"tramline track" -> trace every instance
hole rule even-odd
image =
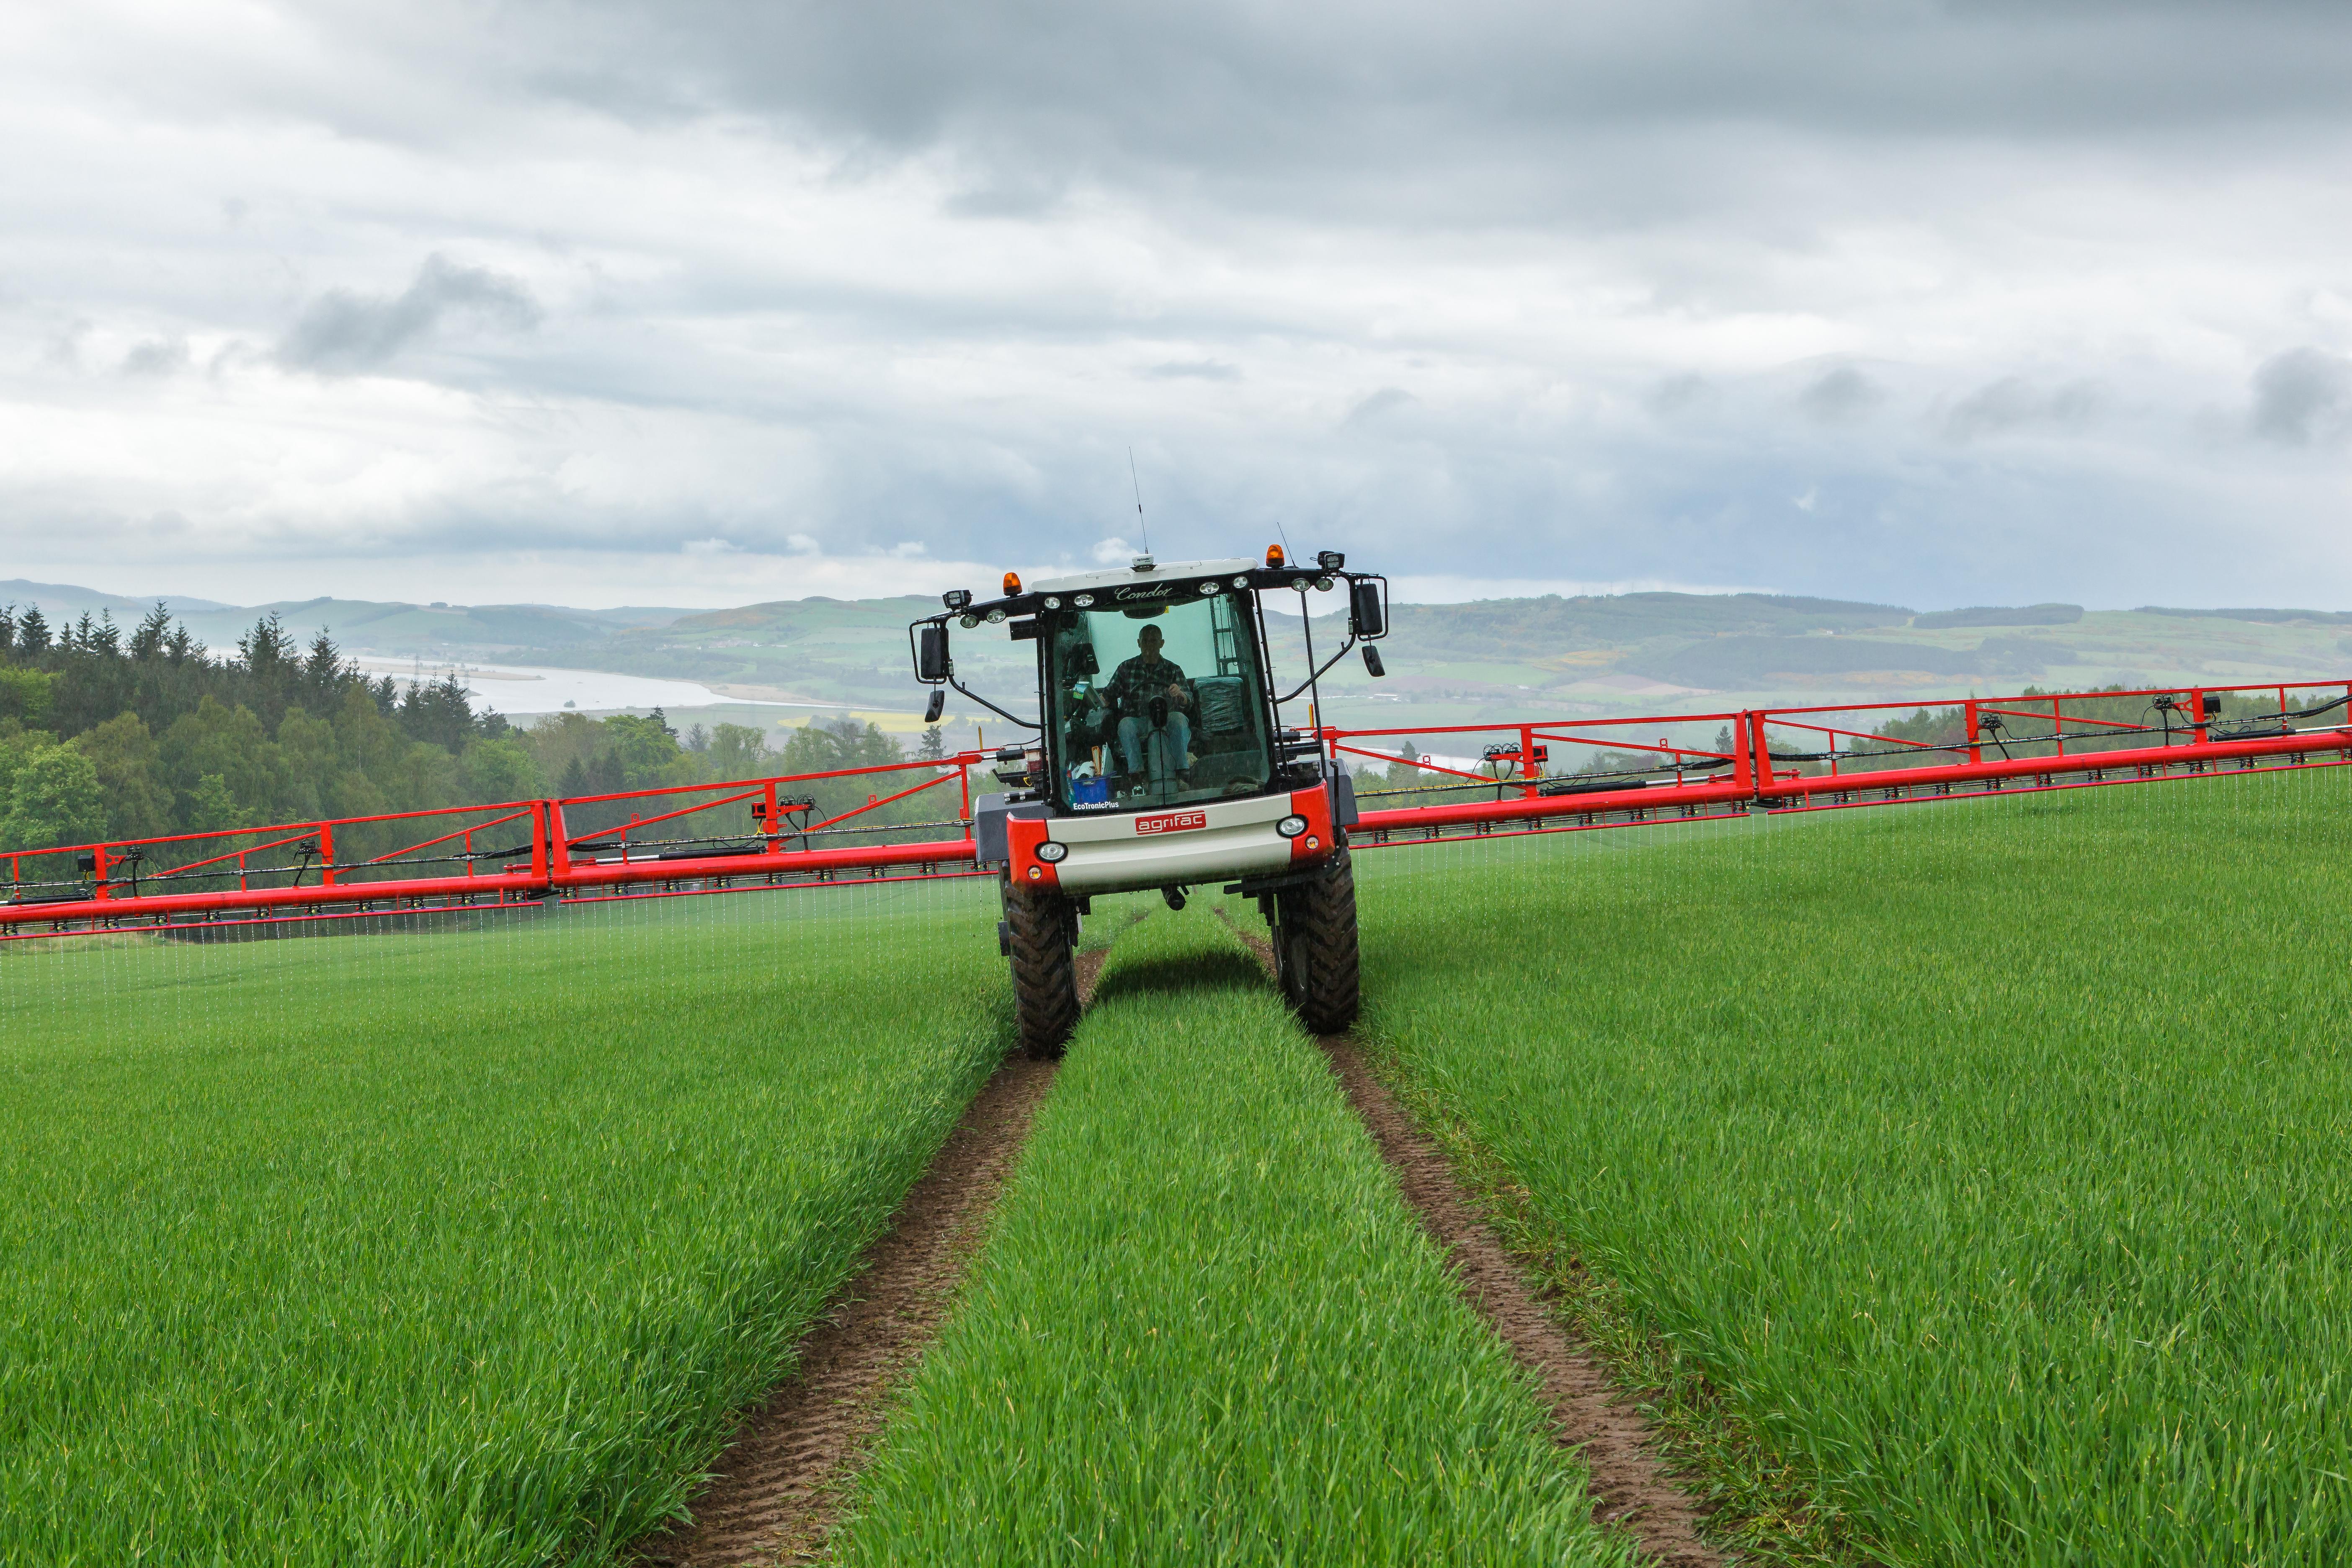
[[[613,900],[995,876],[972,837],[971,770],[1003,759],[976,752],[881,767],[550,801],[515,802],[0,854],[9,882],[0,910],[0,942],[108,931],[390,917]],[[1396,730],[1315,731],[1326,756],[1407,766],[1431,783],[1362,794],[1349,838],[1360,849],[1536,832],[1578,831],[2343,765],[2352,759],[2352,681],[2253,685]],[[1487,746],[1484,774],[1367,748],[1383,739],[1511,735]],[[1959,739],[1932,743],[1862,731],[1831,720],[1946,709],[1962,715]],[[953,819],[880,826],[879,808],[952,784],[960,801]],[[838,816],[813,824],[814,797],[792,792],[831,781],[894,785]],[[725,837],[646,837],[646,829],[691,830],[698,814],[747,805],[752,831]],[[335,844],[394,831],[425,836],[384,854],[337,859]],[[1555,745],[1568,756],[1638,761],[1590,773],[1546,772]],[[2274,696],[2276,713],[2219,719],[2222,697]],[[1727,750],[1634,737],[1715,725]],[[2084,716],[2083,709],[2144,701],[2158,723]],[[954,836],[819,846],[819,839],[886,837],[946,828]],[[1492,796],[1378,805],[1394,794]],[[626,821],[581,833],[566,826],[619,810]],[[1827,738],[1827,750],[1790,752],[1791,737]]]

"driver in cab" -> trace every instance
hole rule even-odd
[[[1194,705],[1192,688],[1180,667],[1160,655],[1165,637],[1160,626],[1145,625],[1138,636],[1139,654],[1118,666],[1107,690],[1113,710],[1118,716],[1117,730],[1120,759],[1129,775],[1148,775],[1156,784],[1183,773],[1191,739],[1189,711]],[[1155,702],[1164,702],[1164,723],[1154,711]]]

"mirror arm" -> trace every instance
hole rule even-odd
[[[950,673],[946,678],[947,683],[962,694],[1011,721],[1026,728],[1043,731],[1042,722],[1026,720],[1010,712],[966,687]]]
[[[1276,700],[1278,703],[1286,704],[1293,700],[1318,680],[1321,674],[1328,672],[1355,647],[1359,639],[1351,629],[1349,637],[1339,650],[1316,668],[1308,678],[1288,694]]]

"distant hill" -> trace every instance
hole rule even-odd
[[[1425,647],[1486,657],[1505,653],[1560,652],[1669,639],[1733,636],[1786,637],[1821,631],[1844,631],[1906,623],[1914,613],[1899,606],[1825,599],[1750,594],[1707,595],[1655,591],[1618,595],[1548,596],[1444,605],[1395,606],[1394,624],[1400,638],[1413,637]]]
[[[2215,685],[2326,677],[2352,664],[2351,613],[2298,609],[2093,611],[2058,603],[1918,612],[1898,605],[1790,595],[1649,593],[1394,605],[1392,634],[1382,648],[1389,678],[1376,681],[1351,657],[1325,676],[1321,689],[1335,722],[1400,727],[1481,722],[1494,716],[1601,716],[1898,700],[1935,693],[2197,681]],[[909,673],[906,624],[938,608],[935,597],[911,595],[854,601],[816,597],[707,610],[433,605],[328,599],[237,607],[176,600],[192,628],[215,647],[229,647],[261,612],[276,611],[299,638],[325,625],[348,650],[394,657],[532,664],[693,680],[740,700],[782,699],[911,713],[923,696]],[[1025,711],[1034,649],[994,630],[956,634],[958,668],[976,689]],[[51,618],[110,607],[119,622],[135,619],[147,602],[86,589],[0,582],[0,601],[39,602]],[[1279,668],[1297,674],[1302,641],[1295,604],[1276,599],[1270,634]],[[1311,595],[1318,653],[1337,650],[1342,595]],[[994,724],[979,708],[951,695],[950,710]]]
[[[483,657],[529,648],[545,650],[577,647],[635,627],[667,625],[692,612],[681,608],[626,607],[599,611],[541,605],[449,605],[320,598],[236,606],[200,598],[167,595],[131,597],[75,586],[14,580],[0,582],[0,605],[37,605],[52,623],[108,612],[127,627],[147,614],[159,598],[209,647],[226,649],[262,616],[276,613],[299,640],[306,641],[323,626],[349,651],[403,657]]]
[[[2023,626],[2071,625],[2080,622],[2085,613],[2082,605],[2052,603],[2019,607],[1980,606],[1924,614],[1915,616],[1910,624],[1917,629],[1968,627]]]
[[[2145,606],[2134,613],[2180,618],[2224,619],[2272,625],[2304,623],[2317,625],[2336,625],[2352,624],[2352,612],[2333,612],[2311,609],[2238,608],[2207,609]]]
[[[19,579],[0,581],[0,605],[12,604],[19,607],[37,605],[45,617],[53,622],[88,613],[111,612],[118,621],[134,621],[152,608],[154,599],[114,595],[75,585],[47,584]],[[210,611],[230,608],[213,601],[191,597],[173,601],[176,610]]]

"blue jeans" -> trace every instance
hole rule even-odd
[[[1190,737],[1189,717],[1180,710],[1171,710],[1163,729],[1155,730],[1147,718],[1123,717],[1117,725],[1119,749],[1126,771],[1131,774],[1147,774],[1154,784],[1168,782],[1184,768]]]

